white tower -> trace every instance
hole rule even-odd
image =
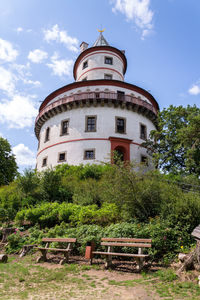
[[[145,148],[141,146],[148,136],[151,130],[155,129],[157,114],[159,108],[158,104],[152,95],[145,90],[137,86],[124,82],[124,77],[127,66],[127,61],[124,52],[117,49],[109,45],[100,31],[100,35],[92,47],[88,48],[88,44],[84,42],[80,45],[81,52],[75,62],[73,71],[75,82],[62,87],[48,95],[40,106],[39,113],[36,119],[35,126],[35,133],[38,140],[37,169],[40,171],[47,167],[53,167],[61,163],[66,163],[76,165],[90,163],[99,163],[103,161],[110,161],[111,157],[111,153],[115,150],[121,154],[123,160],[128,161],[133,160],[137,162],[147,162],[151,163]]]

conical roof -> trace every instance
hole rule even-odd
[[[101,31],[100,34],[98,38],[93,45],[93,47],[98,46],[109,46],[108,42],[107,42],[102,33]]]

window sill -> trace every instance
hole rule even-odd
[[[68,133],[63,133],[65,134],[60,134],[60,136],[65,136],[70,134]]]
[[[128,134],[125,132],[117,132],[117,131],[114,133],[119,134]]]

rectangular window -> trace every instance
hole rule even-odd
[[[49,126],[46,130],[45,135],[45,141],[44,142],[50,141],[49,140],[50,133],[50,129]]]
[[[61,133],[59,134],[64,135],[65,135],[69,134],[68,130],[69,132],[69,119],[65,120],[64,119],[61,123]]]
[[[87,81],[87,77],[85,77],[81,80],[83,81]]]
[[[63,153],[59,153],[58,156],[58,162],[62,162],[66,161],[66,152],[61,152]]]
[[[147,138],[147,129],[146,125],[142,124],[140,124],[140,138],[144,140],[148,139]]]
[[[84,153],[84,159],[86,160],[95,159],[95,150],[93,149],[87,149],[89,150],[85,150]]]
[[[125,134],[126,132],[126,119],[124,118],[118,117],[114,118],[117,120],[115,120],[116,122],[115,126],[116,130],[115,129],[116,133],[120,133]]]
[[[147,166],[148,166],[148,160],[147,156],[142,155],[141,158],[141,163]]]
[[[83,66],[82,69],[84,69],[88,67],[88,61],[84,61],[86,62],[83,62]]]
[[[105,57],[105,62],[104,60],[105,64],[107,64],[113,65],[113,58],[111,57]]]
[[[45,157],[44,159],[43,157],[42,166],[43,167],[47,166],[47,157]]]
[[[104,79],[108,80],[112,80],[112,75],[110,74],[104,74]]]
[[[97,116],[86,116],[86,120],[85,129],[86,132],[96,132],[96,124]]]

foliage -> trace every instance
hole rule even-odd
[[[0,188],[0,222],[4,222],[8,223],[12,220],[13,220],[17,212],[21,205],[21,200],[20,196],[18,192],[17,184],[14,182],[12,183],[10,183],[9,186],[5,186]]]
[[[175,174],[182,173],[194,174],[200,176],[200,163],[199,165],[200,157],[200,109],[194,106],[181,107],[183,106],[176,107],[171,105],[170,107],[160,112],[158,118],[158,129],[151,132],[151,139],[146,142],[145,144],[148,148],[150,152],[153,152],[156,163],[163,171],[170,172]]]
[[[9,183],[13,181],[13,180],[17,174],[17,165],[16,163],[14,154],[12,152],[11,147],[8,141],[5,139],[1,137],[0,138],[0,186],[9,184]]]
[[[173,258],[177,253],[181,251],[182,247],[186,248],[190,247],[192,242],[190,233],[187,232],[187,227],[184,227],[180,224],[175,225],[170,223],[170,221],[166,221],[159,218],[153,218],[155,219],[150,219],[148,223],[140,223],[137,221],[130,223],[125,222],[113,224],[104,227],[96,224],[86,224],[73,227],[63,222],[59,226],[58,224],[50,229],[46,227],[47,228],[40,229],[38,225],[36,225],[29,229],[29,234],[26,238],[22,237],[19,233],[10,235],[8,247],[8,252],[16,252],[24,244],[40,244],[42,237],[72,237],[77,238],[76,254],[84,254],[86,244],[90,241],[94,242],[96,246],[96,249],[101,250],[100,242],[102,237],[107,237],[148,238],[152,239],[152,248],[148,250],[148,252],[153,260],[158,260],[166,257]],[[117,251],[133,253],[138,250],[136,249],[122,247],[117,249]]]
[[[25,221],[29,221],[32,225],[39,224],[41,228],[48,227],[52,227],[63,222],[72,224],[70,225],[89,224],[93,223],[95,224],[106,225],[119,220],[117,207],[114,204],[104,205],[99,209],[98,206],[94,205],[82,206],[74,204],[68,203],[64,203],[60,204],[56,202],[52,203],[44,203],[36,206],[32,208],[23,209],[17,213],[15,220],[17,223],[21,224]]]
[[[19,231],[17,231],[12,234],[8,236],[8,245],[6,247],[6,252],[9,253],[14,253],[19,251],[22,247],[26,240],[25,237],[23,237],[21,236]]]

